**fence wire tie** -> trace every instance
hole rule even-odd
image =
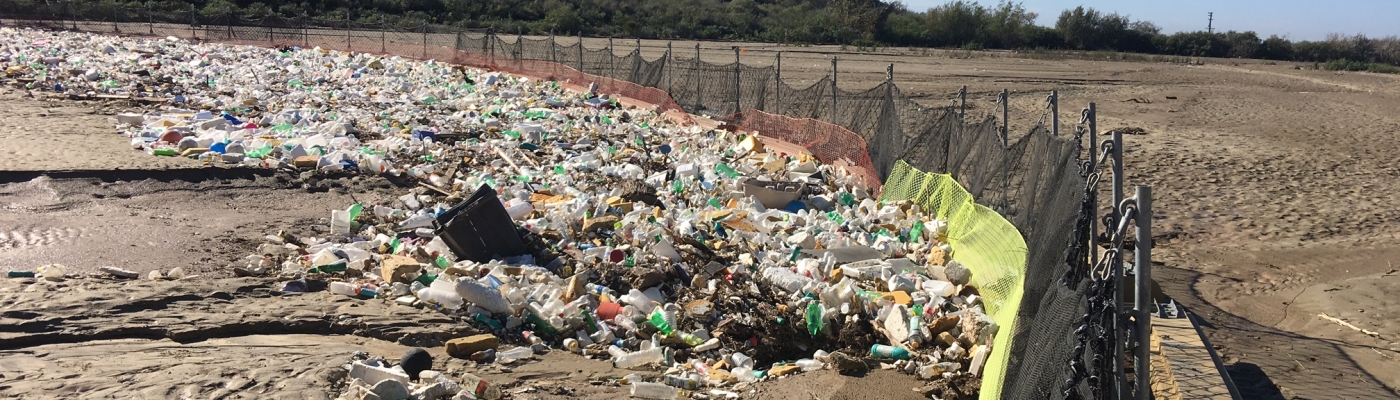
[[[1090,111],[1088,108],[1084,108],[1081,112],[1081,118],[1079,122],[1079,124],[1087,124],[1090,118]]]

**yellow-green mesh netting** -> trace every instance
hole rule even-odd
[[[896,163],[885,184],[880,200],[885,201],[912,200],[929,213],[948,224],[947,238],[952,250],[952,258],[972,272],[972,283],[980,291],[987,314],[995,321],[999,328],[984,370],[980,399],[999,399],[1007,366],[1013,325],[1022,297],[1028,251],[1024,238],[1012,224],[996,212],[974,202],[971,194],[949,175],[921,172],[901,160]]]

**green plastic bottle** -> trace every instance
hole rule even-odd
[[[725,178],[730,179],[738,178],[741,174],[737,171],[730,167],[725,164],[716,164],[715,168],[717,173],[718,173]]]
[[[853,195],[849,193],[842,193],[839,200],[844,205],[848,206],[852,206],[857,203]]]
[[[663,335],[670,335],[673,329],[665,319],[660,309],[656,309],[650,316],[648,320],[650,324],[657,328]]]
[[[811,335],[817,335],[823,327],[822,312],[822,308],[819,302],[814,301],[808,304],[806,312],[806,321],[808,330]]]

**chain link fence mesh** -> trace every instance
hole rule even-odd
[[[1108,331],[1095,334],[1099,339],[1087,340],[1081,328],[1102,317],[1103,310],[1090,311],[1090,279],[1074,272],[1087,269],[1087,223],[1093,202],[1081,164],[1081,137],[1055,136],[1039,123],[1013,141],[1004,142],[994,117],[969,122],[953,107],[930,107],[915,102],[890,81],[857,93],[836,88],[831,74],[806,87],[793,87],[779,79],[775,66],[756,66],[739,63],[716,64],[697,60],[684,49],[675,49],[654,60],[644,59],[636,47],[620,43],[627,54],[617,56],[616,47],[589,49],[577,37],[535,38],[470,31],[412,21],[365,23],[350,19],[289,18],[202,14],[196,11],[129,9],[86,3],[0,0],[0,23],[38,28],[158,36],[269,46],[297,46],[383,54],[425,60],[431,59],[551,79],[584,88],[594,84],[599,92],[617,94],[657,106],[657,110],[685,118],[680,112],[717,117],[754,132],[805,148],[824,162],[843,165],[873,188],[905,167],[935,173],[956,184],[965,189],[974,214],[1000,213],[1024,238],[1026,251],[1018,300],[999,306],[1013,315],[999,335],[994,371],[988,371],[982,398],[1102,398],[1112,378],[1104,358],[1112,357]],[[926,187],[925,181],[910,181],[896,189],[915,198],[941,198],[908,187]]]

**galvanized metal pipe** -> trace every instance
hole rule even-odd
[[[1151,204],[1151,186],[1138,186],[1136,190],[1137,196],[1135,266],[1135,285],[1136,337],[1138,344],[1135,350],[1135,363],[1134,368],[1137,391],[1136,400],[1150,400],[1152,396],[1150,380],[1151,365],[1149,355],[1151,336],[1151,313],[1155,307],[1151,295],[1151,249],[1152,245],[1151,228],[1152,217]]]

